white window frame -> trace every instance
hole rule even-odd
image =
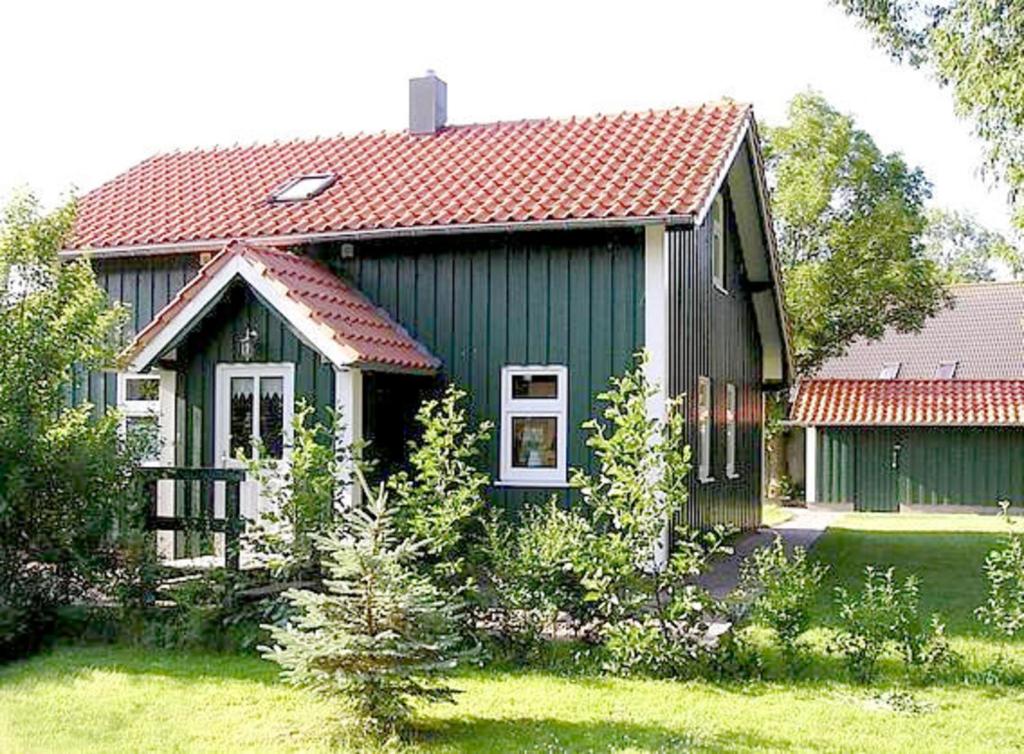
[[[879,379],[886,380],[893,380],[897,379],[901,370],[901,362],[887,362],[882,364],[882,369],[879,374]]]
[[[253,378],[254,401],[253,406],[253,438],[257,435],[260,422],[259,400],[254,399],[260,392],[258,383],[261,378],[282,378],[284,391],[283,414],[282,461],[289,462],[293,438],[293,424],[295,399],[294,384],[295,364],[286,363],[221,363],[216,366],[215,448],[215,458],[218,466],[236,468],[244,466],[236,459],[229,457],[230,441],[230,408],[229,395],[231,378]]]
[[[176,377],[174,371],[154,369],[148,372],[137,373],[123,372],[117,374],[117,404],[121,417],[121,429],[123,436],[127,436],[127,426],[129,418],[157,418],[160,449],[158,457],[143,459],[140,464],[147,467],[170,466],[174,464],[175,385]],[[134,380],[159,381],[157,400],[128,400],[128,383]]]
[[[704,376],[698,376],[697,399],[698,453],[698,480],[703,483],[713,482],[715,478],[711,477],[711,462],[713,435],[714,411],[712,383],[711,378]],[[706,404],[706,416],[702,417],[701,407],[702,403]]]
[[[713,283],[715,288],[723,293],[728,293],[726,282],[725,218],[725,209],[723,196],[719,193],[712,202],[712,242],[711,247],[712,257],[711,262]]]
[[[568,382],[568,367],[561,365],[539,365],[519,366],[512,365],[501,368],[501,408],[499,485],[510,486],[564,487],[567,483]],[[557,465],[553,468],[538,468],[530,469],[515,467],[512,463],[512,419],[526,416],[552,416],[556,418],[556,443]],[[512,397],[512,385],[514,376],[554,375],[557,379],[557,398],[528,399]]]
[[[331,173],[311,173],[296,176],[275,190],[271,196],[271,200],[276,203],[290,203],[306,201],[315,197],[322,193],[332,186],[336,179],[335,175]],[[311,187],[303,193],[294,195],[288,193],[303,183],[311,183]]]
[[[734,383],[726,383],[726,460],[725,469],[727,478],[736,480],[739,476],[736,470],[737,430],[737,417],[738,397],[737,388]]]

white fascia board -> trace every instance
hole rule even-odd
[[[696,226],[701,226],[711,209],[715,198],[719,193],[728,177],[732,167],[740,150],[746,142],[750,131],[750,122],[752,115],[748,114],[744,120],[742,128],[730,150],[727,160],[723,164],[720,173],[716,177],[712,188],[697,214],[694,222]]]
[[[229,261],[202,289],[131,361],[128,370],[135,372],[144,370],[162,354],[176,339],[202,317],[236,277],[243,279],[257,294],[293,328],[298,335],[336,367],[347,366],[358,360],[357,354],[334,339],[332,330],[314,320],[308,308],[289,297],[283,285],[268,278],[250,261],[240,255]]]

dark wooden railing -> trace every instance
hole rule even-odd
[[[245,470],[238,469],[166,467],[143,467],[138,470],[137,474],[147,506],[146,529],[153,531],[223,533],[225,537],[225,567],[236,572],[240,565],[240,536],[246,524],[240,513],[240,486],[246,476]],[[189,495],[184,515],[167,516],[158,514],[158,482],[164,480],[189,483],[199,487],[198,496]],[[215,516],[214,505],[215,495],[214,490],[216,482],[223,482],[225,491],[225,509],[223,518]],[[194,505],[194,497],[198,497],[199,505]]]

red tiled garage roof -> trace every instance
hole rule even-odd
[[[1024,426],[1024,380],[862,380],[812,379],[800,382],[792,414],[793,423],[808,426]]]
[[[147,160],[81,198],[71,249],[197,244],[219,245],[236,238],[278,239],[292,236],[452,226],[664,217],[694,217],[702,213],[753,117],[748,105],[723,102],[691,108],[564,120],[548,119],[447,127],[436,134],[418,135],[400,132],[163,154]],[[328,172],[338,179],[322,193],[303,202],[269,202],[272,192],[301,174]]]
[[[277,249],[263,248],[240,242],[232,242],[200,269],[199,273],[171,300],[137,336],[126,352],[127,358],[134,358],[166,328],[172,324],[185,307],[210,285],[220,271],[233,260],[241,259],[250,264],[256,272],[276,287],[277,292],[300,305],[301,316],[309,321],[291,324],[322,328],[329,337],[348,352],[354,365],[382,367],[433,373],[440,362],[382,310],[320,263],[312,259]]]

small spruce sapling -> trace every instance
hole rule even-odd
[[[417,569],[416,563],[429,543],[397,536],[394,506],[384,484],[372,491],[357,469],[365,503],[349,511],[333,534],[313,536],[327,574],[324,593],[295,589],[285,593],[296,615],[286,627],[268,626],[274,646],[261,648],[264,657],[281,665],[283,679],[294,685],[310,688],[340,702],[367,731],[387,736],[401,731],[411,718],[413,700],[454,702],[454,690],[440,678],[469,656],[458,629],[460,608]]]

